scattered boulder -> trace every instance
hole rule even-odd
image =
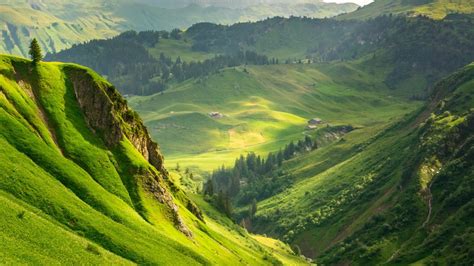
[[[211,118],[218,119],[223,118],[224,116],[222,113],[218,112],[211,112],[208,114]]]

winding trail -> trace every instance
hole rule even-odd
[[[434,178],[430,183],[428,187],[427,186],[428,200],[428,213],[426,219],[422,225],[421,228],[424,228],[429,222],[431,217],[432,211],[432,204],[433,196],[431,192],[431,187],[434,182]]]
[[[433,196],[431,192],[431,187],[435,180],[434,181],[434,177],[427,188],[428,208],[428,213],[426,218],[420,228],[424,228],[429,222],[431,217],[432,211],[432,204]],[[403,246],[396,250],[386,262],[387,263],[391,262],[395,257],[399,254],[403,247]]]

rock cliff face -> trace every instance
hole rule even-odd
[[[106,145],[113,149],[121,140],[128,139],[136,149],[157,171],[153,169],[133,169],[135,176],[139,176],[141,184],[145,190],[149,191],[157,201],[167,206],[169,213],[178,229],[189,237],[192,237],[192,233],[183,222],[178,212],[178,206],[174,203],[172,195],[168,189],[177,189],[169,178],[167,170],[163,166],[163,157],[159,150],[157,143],[152,140],[147,130],[142,121],[136,113],[128,107],[126,102],[113,86],[104,82],[96,81],[93,74],[86,69],[79,68],[75,67],[65,67],[65,72],[71,82],[78,102],[85,116],[87,124],[93,132],[101,137]],[[200,211],[187,197],[183,197],[185,206],[190,206],[189,210],[202,220],[202,216]]]
[[[159,171],[165,174],[166,172],[163,166],[163,156],[160,154],[158,145],[152,140],[146,128],[141,120],[135,112],[128,107],[126,102],[112,85],[94,81],[94,76],[85,69],[74,68],[67,68],[66,71],[72,83],[78,101],[86,117],[88,125],[94,132],[99,134],[107,145],[113,146],[127,137],[134,146],[144,157],[148,161]]]

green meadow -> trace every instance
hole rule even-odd
[[[167,159],[167,166],[172,167],[177,163],[187,167],[195,167],[209,171],[223,164],[230,165],[241,154],[256,152],[264,154],[270,151],[276,151],[291,141],[303,138],[304,134],[312,134],[306,130],[308,119],[319,117],[325,122],[322,126],[333,125],[349,125],[366,130],[385,124],[402,116],[420,106],[419,102],[406,100],[388,89],[380,78],[360,70],[348,63],[338,63],[325,65],[312,64],[307,66],[302,64],[240,67],[225,69],[206,78],[192,80],[172,86],[163,93],[142,97],[131,97],[128,102],[141,116],[150,130],[153,138],[157,139]],[[211,118],[209,112],[218,112],[225,116],[221,118]]]
[[[405,14],[412,16],[423,15],[435,19],[443,19],[448,15],[453,13],[468,14],[472,14],[474,11],[474,3],[469,0],[443,0],[421,1],[388,0],[379,0],[372,3],[364,8],[356,10],[356,11],[338,16],[338,19],[366,19],[373,18],[381,14]]]
[[[380,0],[334,19],[312,19],[305,17],[274,17],[254,23],[238,23],[231,26],[203,23],[169,36],[163,29],[183,28],[197,22],[232,23],[294,13],[315,17],[330,16],[355,9],[353,4],[310,3],[260,4],[240,9],[229,7],[191,5],[177,8],[178,2],[169,1],[170,10],[147,1],[50,1],[17,3],[11,0],[0,6],[0,25],[4,26],[0,51],[27,55],[30,36],[36,36],[45,53],[72,48],[43,60],[72,61],[97,68],[104,78],[89,68],[74,63],[46,62],[0,54],[0,246],[0,264],[83,265],[473,265],[474,243],[474,71],[472,29],[473,0]],[[129,31],[115,38],[71,46],[92,39],[109,37],[124,31]],[[161,31],[138,34],[129,30],[150,30]],[[322,122],[309,125],[315,117]]]

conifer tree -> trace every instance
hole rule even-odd
[[[36,64],[42,60],[43,58],[43,56],[38,42],[35,37],[31,42],[30,47],[29,53],[34,64]]]
[[[253,198],[252,202],[249,209],[249,214],[250,218],[253,218],[255,214],[257,211],[257,202],[255,198]]]

